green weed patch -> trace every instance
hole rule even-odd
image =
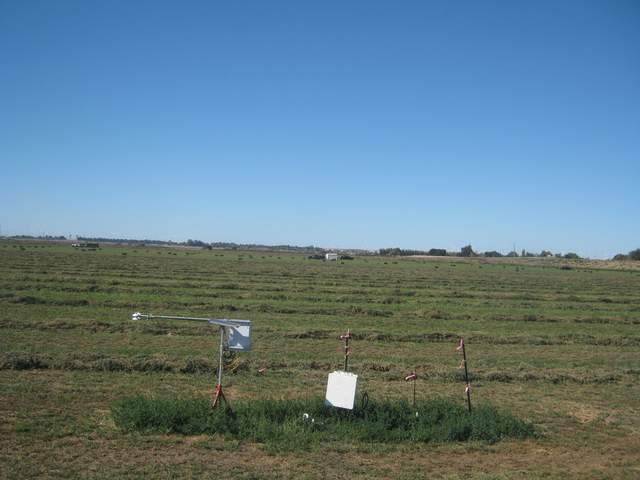
[[[478,440],[493,443],[507,437],[523,439],[534,436],[534,426],[488,405],[479,406],[469,414],[463,406],[446,399],[435,399],[417,403],[415,408],[404,400],[384,401],[370,401],[366,406],[348,411],[325,406],[322,398],[306,400],[260,400],[234,403],[232,414],[222,408],[212,409],[208,398],[179,399],[136,396],[118,401],[112,405],[111,411],[116,424],[125,431],[168,433],[189,435],[220,434],[228,438],[263,443],[275,448],[296,450],[329,441],[352,441],[386,443],[407,442],[455,442]]]

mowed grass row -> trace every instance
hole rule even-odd
[[[157,303],[158,296],[163,296],[163,305],[183,305],[186,301],[199,307],[255,310],[259,312],[333,314],[340,312],[368,314],[374,316],[392,316],[400,314],[418,315],[428,318],[449,318],[460,312],[460,302],[480,315],[487,315],[487,307],[498,309],[493,318],[500,319],[503,309],[529,312],[545,309],[551,321],[574,316],[573,312],[590,311],[592,318],[620,316],[638,321],[639,313],[637,305],[639,298],[630,293],[624,296],[548,296],[478,293],[463,295],[457,292],[451,293],[442,287],[419,290],[357,290],[319,289],[312,294],[308,291],[300,291],[299,283],[284,294],[281,286],[277,290],[254,283],[249,283],[240,288],[233,284],[224,285],[204,284],[197,285],[186,281],[175,285],[151,286],[142,281],[137,285],[99,285],[94,280],[56,279],[57,285],[50,285],[44,277],[40,283],[15,280],[9,280],[0,286],[5,291],[4,298],[10,302],[17,303],[79,306],[88,304],[111,307],[126,304],[126,300],[132,296],[145,303]],[[522,316],[521,320],[532,321],[545,317],[529,313]],[[451,313],[436,310],[428,311],[425,307],[447,308],[456,309]]]

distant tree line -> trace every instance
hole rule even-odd
[[[120,238],[98,237],[86,237],[78,236],[77,241],[94,242],[121,243],[122,244],[145,245],[184,245],[184,242],[179,242],[159,240],[147,239],[136,239]]]
[[[413,256],[417,255],[432,256],[447,256],[448,252],[444,249],[438,249],[434,248],[427,251],[419,250],[406,249],[394,248],[383,248],[378,251],[379,256]]]
[[[198,247],[205,247],[209,246],[209,245],[202,241],[198,240],[187,239],[186,244],[187,246]]]
[[[94,241],[114,243],[120,243],[140,245],[140,244],[151,245],[188,246],[192,247],[211,248],[245,250],[272,250],[293,251],[316,252],[324,252],[325,250],[321,248],[313,246],[270,245],[254,244],[241,244],[230,242],[212,242],[210,243],[195,239],[189,239],[184,242],[167,241],[161,240],[117,238],[93,237],[78,237],[78,240],[85,241]]]
[[[42,235],[38,236],[28,235],[12,235],[14,236],[5,237],[5,238],[21,240],[66,240],[66,236],[60,236]]]
[[[182,246],[197,247],[207,249],[249,250],[268,251],[294,252],[316,254],[323,254],[330,251],[337,251],[334,249],[330,250],[311,245],[307,246],[281,245],[251,244],[242,244],[231,242],[212,242],[210,243],[195,239],[189,239],[184,242],[165,241],[161,240],[116,238],[94,237],[78,237],[78,241],[91,241],[95,242],[118,243],[143,246],[148,245]],[[367,250],[357,249],[339,249],[342,252],[359,255],[370,255],[374,253]],[[63,241],[66,237],[60,237]]]
[[[96,237],[80,237],[76,239],[81,242],[96,242],[119,243],[143,246],[150,245],[185,246],[210,249],[255,250],[297,252],[322,255],[335,249],[329,250],[311,245],[307,246],[254,244],[240,244],[232,242],[213,242],[209,243],[195,239],[189,239],[183,242],[166,241],[162,240]],[[376,252],[362,249],[341,249],[341,253],[348,253],[354,255],[373,255],[377,254],[381,256],[413,256],[417,255],[432,256],[452,256],[497,258],[502,257],[514,258],[519,257],[551,257],[567,259],[581,259],[579,255],[573,252],[564,254],[543,250],[538,254],[527,251],[523,249],[520,253],[513,251],[503,254],[497,251],[475,252],[471,245],[466,245],[458,251],[449,251],[439,248],[432,248],[428,250],[424,250],[393,248],[383,248]],[[3,238],[22,240],[67,240],[64,236],[43,235],[39,236],[25,235],[14,235]],[[627,253],[614,255],[613,260],[631,260],[640,261],[640,247]]]
[[[640,248],[628,252],[630,253],[626,254],[618,254],[613,257],[613,260],[629,260],[640,261]]]
[[[546,250],[542,250],[539,254],[528,252],[523,249],[520,254],[515,251],[504,254],[494,250],[481,253],[474,251],[472,245],[466,245],[458,251],[448,251],[445,249],[439,249],[433,248],[427,251],[421,250],[404,249],[396,248],[384,248],[379,250],[378,254],[382,256],[413,256],[417,255],[440,256],[473,257],[499,258],[502,257],[512,258],[519,257],[551,257],[569,259],[580,259],[581,257],[575,253],[570,252],[563,255],[559,253],[554,254],[550,251]]]
[[[311,252],[324,253],[329,250],[318,247],[312,245],[308,246],[280,245],[249,244],[239,244],[232,242],[213,242],[209,244],[212,248],[239,250],[275,250],[279,251],[302,252],[308,253]]]

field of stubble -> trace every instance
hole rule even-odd
[[[640,478],[640,271],[598,269],[575,261],[568,270],[555,263],[522,263],[366,257],[340,262],[312,261],[299,254],[107,246],[95,251],[74,250],[68,245],[0,242],[0,478],[177,478],[181,477],[224,478]],[[537,438],[528,440],[504,440],[497,443],[386,444],[336,441],[308,448],[274,452],[263,445],[218,437],[126,433],[116,428],[109,409],[115,400],[136,394],[183,397],[208,395],[214,383],[216,331],[205,325],[174,322],[131,322],[133,312],[252,319],[254,349],[231,360],[225,386],[230,402],[261,398],[298,398],[323,395],[327,374],[342,364],[340,335],[349,327],[354,334],[351,366],[360,376],[360,388],[376,399],[410,398],[411,390],[402,377],[415,368],[419,376],[417,387],[419,398],[443,397],[464,403],[464,388],[454,347],[463,335],[468,347],[474,402],[488,402],[535,424]]]

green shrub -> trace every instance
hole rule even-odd
[[[120,400],[112,405],[111,411],[117,425],[127,431],[155,432],[191,435],[220,434],[235,439],[264,443],[274,448],[289,450],[307,448],[311,445],[334,440],[342,440],[386,443],[408,441],[431,442],[451,442],[477,440],[493,443],[505,437],[524,438],[535,435],[533,426],[487,405],[477,407],[469,414],[463,405],[444,399],[436,399],[420,402],[415,408],[405,401],[368,402],[366,406],[349,411],[325,406],[322,398],[306,400],[262,400],[237,402],[232,413],[222,408],[212,409],[208,398],[177,399],[165,398],[149,398],[138,396]]]

